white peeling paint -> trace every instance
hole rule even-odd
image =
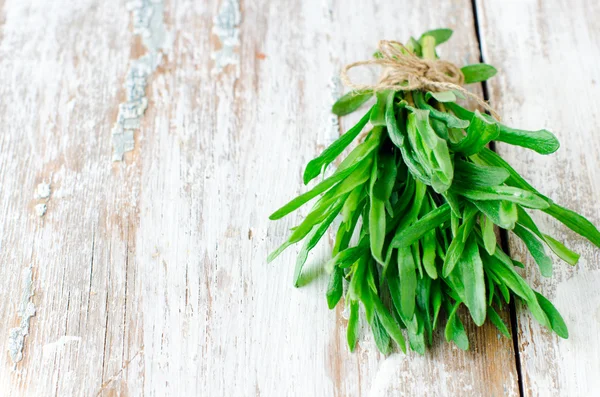
[[[113,161],[122,161],[124,153],[134,150],[134,129],[125,129],[117,123],[113,128],[112,133],[113,155]]]
[[[126,8],[133,13],[133,32],[142,37],[143,43],[147,50],[151,52],[157,52],[170,47],[170,34],[165,27],[163,15],[164,11],[164,5],[163,0],[134,0],[126,3]]]
[[[212,53],[211,57],[215,62],[212,71],[213,74],[218,74],[228,65],[239,65],[239,55],[235,51],[239,44],[239,31],[238,27],[241,22],[241,13],[239,0],[223,0],[219,9],[218,13],[213,19],[213,24],[212,33],[219,37],[222,47],[218,50]]]
[[[59,338],[56,342],[49,343],[44,345],[42,349],[44,356],[54,353],[58,349],[64,347],[67,343],[72,342],[77,342],[77,343],[81,342],[81,336],[74,336],[64,335]]]
[[[341,96],[343,87],[338,73],[332,75],[331,79],[328,85],[328,89],[330,94],[330,99],[327,107],[328,107],[329,118],[328,125],[330,130],[329,132],[329,136],[336,137],[339,135],[339,120],[338,116],[332,113],[331,110],[333,106]]]
[[[47,210],[47,204],[43,203],[41,203],[36,205],[35,205],[34,209],[38,217],[42,217],[46,214]]]
[[[140,121],[148,105],[148,99],[146,95],[146,88],[148,81],[161,62],[164,51],[170,49],[171,35],[167,31],[163,20],[164,5],[162,0],[137,0],[127,3],[126,8],[132,12],[133,18],[133,29],[134,33],[141,36],[144,46],[148,52],[144,56],[132,61],[126,76],[124,85],[126,92],[126,102],[120,104],[117,120],[112,130],[113,161],[122,161],[124,153],[134,150],[134,131],[140,128]]]
[[[36,194],[36,198],[41,199],[45,199],[49,198],[51,193],[51,189],[50,184],[46,183],[41,183],[37,185]]]
[[[32,301],[34,291],[32,278],[33,276],[32,267],[31,265],[22,271],[22,280],[23,288],[18,313],[18,317],[21,318],[19,327],[12,328],[9,332],[8,346],[8,351],[12,361],[15,365],[23,359],[24,338],[29,332],[29,328],[30,318],[34,316],[36,312],[36,308]]]

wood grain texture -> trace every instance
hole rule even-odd
[[[370,336],[363,334],[356,353],[350,355],[345,345],[345,322],[343,310],[328,311],[325,299],[326,277],[317,265],[327,256],[328,247],[322,245],[310,260],[308,276],[314,281],[301,289],[292,288],[294,248],[270,266],[264,260],[301,216],[296,214],[276,224],[267,220],[268,213],[301,190],[301,173],[306,162],[335,139],[340,131],[329,113],[332,97],[341,94],[333,79],[343,64],[370,56],[379,38],[402,39],[442,25],[455,29],[455,38],[440,50],[443,57],[460,64],[477,62],[479,55],[470,0],[421,5],[408,1],[381,2],[308,0],[241,2],[239,62],[214,75],[211,54],[222,45],[211,32],[220,1],[166,1],[165,23],[174,35],[172,50],[148,83],[149,105],[136,136],[136,150],[126,154],[124,163],[111,163],[110,130],[124,96],[123,82],[129,62],[141,55],[141,44],[131,31],[130,15],[121,1],[40,2],[33,0],[4,0],[0,9],[0,190],[0,316],[0,337],[17,324],[21,269],[33,263],[36,313],[25,341],[24,359],[14,371],[8,353],[0,361],[0,390],[7,396],[90,396],[101,395],[198,396],[283,396],[518,395],[513,343],[488,326],[478,329],[468,322],[473,351],[465,353],[437,339],[433,350],[425,356],[379,355]],[[46,216],[40,219],[34,214],[34,189],[43,180],[53,185]],[[352,117],[340,123],[347,129]]]
[[[547,1],[497,1],[479,1],[479,16],[485,60],[498,67],[500,73],[489,84],[491,101],[510,125],[533,129],[546,128],[555,132],[561,143],[559,151],[549,157],[499,143],[498,150],[525,178],[558,203],[583,214],[595,224],[600,226],[600,215],[596,199],[600,193],[600,156],[600,140],[597,129],[600,106],[597,99],[600,95],[600,71],[597,66],[600,55],[597,39],[600,34],[600,28],[595,21],[600,17],[600,6],[597,2],[557,0]],[[526,276],[532,284],[552,301],[562,314],[570,331],[569,339],[563,340],[538,325],[526,311],[520,310],[518,317],[520,356],[525,396],[587,396],[599,394],[600,378],[600,257],[598,249],[553,219],[536,213],[541,229],[581,254],[580,264],[573,268],[556,258],[553,278],[544,279],[518,239],[510,238],[510,250],[528,264]]]

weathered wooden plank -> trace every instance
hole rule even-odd
[[[443,56],[460,64],[476,62],[479,56],[470,1],[464,0],[427,7],[406,1],[368,4],[360,1],[243,1],[240,8],[239,41],[227,42],[227,31],[215,30],[215,18],[227,3],[235,7],[236,1],[166,2],[165,23],[174,34],[171,52],[150,79],[147,94],[150,102],[136,137],[136,149],[121,163],[111,163],[110,131],[126,93],[122,85],[130,62],[144,53],[140,40],[132,35],[130,17],[123,3],[115,1],[63,3],[5,0],[0,19],[0,124],[4,130],[0,138],[0,292],[0,315],[10,320],[0,324],[0,336],[17,324],[21,269],[33,263],[37,313],[25,342],[25,357],[14,372],[8,354],[0,363],[0,388],[12,395],[283,395],[298,394],[351,396],[384,395],[514,395],[518,393],[511,341],[500,337],[492,327],[468,328],[474,350],[466,354],[440,341],[426,357],[394,355],[385,359],[366,335],[353,355],[345,349],[345,320],[342,310],[328,311],[324,297],[326,279],[316,264],[328,254],[325,246],[316,251],[309,277],[315,281],[302,289],[292,288],[293,248],[272,265],[265,265],[266,254],[278,245],[299,215],[274,224],[266,219],[271,210],[300,191],[301,171],[306,162],[336,138],[339,130],[329,112],[333,97],[341,93],[334,77],[344,63],[369,57],[380,38],[405,40],[409,35],[448,24],[457,31],[454,39],[441,50]],[[42,181],[51,182],[53,190],[45,218],[34,215],[34,188]],[[221,71],[210,57],[225,46],[234,48],[240,59],[226,58]]]
[[[32,264],[37,314],[31,321],[30,334],[25,338],[24,357],[13,372],[13,363],[5,351],[0,362],[0,389],[4,395],[95,395],[105,380],[119,371],[122,366],[141,347],[142,339],[124,337],[135,333],[124,320],[133,321],[142,315],[134,305],[125,317],[126,283],[137,283],[126,266],[128,242],[135,243],[140,168],[135,166],[111,165],[110,128],[115,118],[132,44],[129,14],[120,2],[61,2],[5,1],[1,11],[0,74],[0,124],[2,128],[0,139],[0,184],[1,188],[0,257],[0,315],[7,320],[0,323],[0,337],[4,346],[10,328],[17,325],[16,310],[20,300],[20,270]],[[39,182],[50,182],[52,191],[45,216],[39,219],[33,207],[44,200],[35,199],[35,189]],[[140,293],[131,299],[142,299]]]
[[[561,149],[556,153],[547,157],[502,144],[497,148],[525,178],[558,203],[582,213],[596,225],[600,224],[597,200],[600,177],[598,173],[600,142],[597,132],[598,117],[600,110],[598,103],[600,74],[597,65],[600,53],[597,43],[600,31],[596,22],[600,15],[600,6],[597,2],[555,0],[543,2],[523,1],[479,1],[478,6],[485,60],[499,68],[500,74],[489,83],[492,103],[511,125],[534,129],[547,128],[555,132],[561,142]],[[528,263],[526,278],[551,299],[562,314],[570,330],[569,340],[562,340],[541,327],[522,309],[518,315],[520,356],[525,396],[576,396],[595,395],[600,387],[600,294],[597,289],[600,281],[599,250],[553,219],[545,216],[536,216],[542,230],[556,237],[581,254],[581,261],[574,268],[556,259],[552,279],[542,278],[532,260],[525,253],[523,245],[514,238],[510,238],[510,250]]]

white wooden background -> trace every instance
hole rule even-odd
[[[212,28],[223,4],[237,5],[235,0],[165,0],[164,22],[172,37],[171,49],[148,83],[149,106],[135,135],[135,149],[121,162],[112,162],[111,130],[125,96],[123,84],[130,62],[145,53],[124,1],[114,0],[0,0],[0,318],[0,341],[18,324],[24,284],[21,275],[31,264],[36,313],[24,342],[23,360],[14,365],[7,351],[0,360],[0,396],[400,396],[404,395],[589,396],[600,390],[600,252],[553,220],[539,217],[544,228],[583,254],[576,269],[557,262],[553,280],[541,280],[533,265],[526,276],[555,302],[570,327],[570,338],[562,341],[542,328],[518,307],[516,335],[506,340],[492,327],[468,327],[472,348],[467,354],[436,338],[435,346],[424,358],[414,354],[380,356],[369,336],[364,334],[354,355],[345,346],[345,313],[327,310],[325,299],[326,278],[316,264],[328,254],[325,245],[315,252],[308,287],[292,288],[294,248],[268,266],[265,255],[280,244],[298,214],[276,224],[267,220],[268,213],[300,191],[302,167],[340,133],[328,110],[334,98],[342,92],[334,77],[343,64],[370,56],[379,38],[403,40],[435,27],[451,27],[456,35],[439,50],[443,57],[459,64],[478,62],[482,47],[484,60],[497,66],[501,73],[487,84],[492,103],[512,125],[535,129],[546,127],[556,132],[563,145],[556,155],[545,157],[499,144],[498,151],[547,195],[600,223],[596,199],[600,194],[600,134],[599,3],[588,0],[371,1],[347,0],[241,0],[237,65],[230,65],[218,72],[211,57],[223,44]],[[52,187],[45,217],[36,216],[36,186],[44,181]],[[519,243],[510,241],[511,250],[530,264]],[[350,118],[341,120],[341,128],[348,128]]]

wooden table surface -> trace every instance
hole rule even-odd
[[[165,0],[164,13],[154,14],[169,32],[160,65],[147,76],[147,109],[134,133],[135,145],[122,162],[113,162],[111,132],[128,91],[124,84],[131,64],[150,50],[135,32],[131,10],[144,6],[160,11],[160,4],[111,0],[0,0],[0,318],[0,336],[10,345],[13,330],[22,331],[24,308],[36,306],[18,363],[6,350],[0,361],[0,396],[440,396],[594,396],[600,388],[600,251],[552,219],[536,217],[543,228],[583,255],[575,268],[556,261],[553,279],[541,279],[535,266],[529,266],[525,276],[557,305],[570,329],[570,338],[563,341],[539,326],[523,308],[502,315],[512,324],[513,339],[503,338],[493,327],[468,325],[472,349],[465,353],[436,336],[433,348],[424,356],[396,353],[386,357],[377,352],[371,337],[364,333],[354,354],[345,346],[345,312],[328,310],[324,294],[328,277],[319,267],[328,252],[327,242],[309,259],[310,284],[297,290],[291,285],[295,248],[268,265],[265,256],[280,244],[301,213],[273,223],[267,219],[269,212],[303,190],[300,177],[305,164],[351,124],[353,116],[337,121],[328,109],[343,90],[336,76],[344,64],[370,57],[379,38],[405,40],[430,28],[454,28],[454,37],[440,48],[440,56],[461,65],[482,61],[495,65],[500,73],[484,86],[486,95],[508,124],[531,129],[549,128],[563,143],[558,153],[547,157],[499,143],[496,149],[528,179],[552,199],[579,212],[600,226],[597,199],[600,195],[600,45],[600,3],[589,0],[366,1],[352,0]],[[521,244],[511,239],[507,242],[516,258],[532,265]],[[35,197],[39,183],[50,183],[50,198]],[[38,217],[39,204],[46,204],[46,215]]]

